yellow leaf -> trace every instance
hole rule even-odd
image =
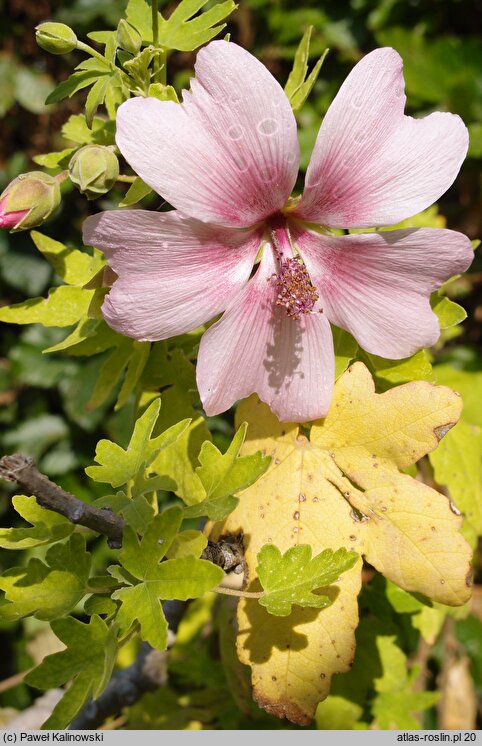
[[[354,363],[337,382],[329,416],[312,425],[309,438],[294,424],[280,423],[255,396],[239,406],[238,419],[249,423],[247,440],[242,451],[246,455],[260,450],[273,458],[272,466],[257,482],[242,493],[239,504],[223,523],[214,526],[213,536],[244,534],[249,591],[261,589],[256,575],[257,555],[264,544],[275,544],[282,552],[299,543],[310,543],[314,554],[329,548],[355,550],[383,574],[408,591],[421,593],[444,604],[459,605],[468,600],[471,550],[459,532],[461,517],[452,510],[448,498],[400,471],[436,447],[439,439],[454,425],[460,414],[462,400],[450,389],[416,381],[376,395],[370,373],[362,363]],[[323,610],[295,607],[289,617],[273,617],[254,600],[242,599],[239,604],[237,649],[240,660],[252,668],[253,697],[266,711],[300,724],[310,723],[318,703],[328,695],[332,674],[347,671],[353,661],[358,613],[357,597],[361,583],[361,559],[354,568],[343,574],[336,583],[339,592],[332,605]]]

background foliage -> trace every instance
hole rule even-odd
[[[482,20],[478,0],[303,0],[243,0],[228,22],[231,38],[258,56],[284,85],[300,38],[309,25],[314,26],[310,54],[313,62],[330,47],[314,89],[298,115],[302,168],[306,168],[319,124],[342,80],[360,57],[379,45],[394,46],[404,57],[409,114],[422,115],[436,109],[459,113],[470,128],[470,153],[454,186],[421,220],[420,225],[447,226],[477,239],[482,233],[481,159],[482,155]],[[35,457],[41,470],[65,488],[88,502],[105,495],[105,485],[87,479],[84,469],[92,464],[96,443],[104,437],[126,447],[131,436],[136,408],[135,384],[142,375],[151,381],[163,360],[162,377],[156,382],[174,414],[158,424],[162,430],[185,417],[197,414],[197,448],[209,433],[223,453],[235,434],[231,415],[201,420],[196,400],[183,400],[176,382],[194,380],[191,361],[171,353],[166,343],[157,344],[148,359],[144,344],[109,340],[90,358],[82,346],[65,356],[61,350],[66,331],[52,326],[3,324],[0,346],[0,452],[23,452]],[[364,651],[344,683],[335,679],[331,697],[319,707],[316,727],[366,727],[375,720],[379,728],[388,727],[387,704],[399,728],[450,726],[450,676],[456,663],[466,675],[460,679],[470,694],[482,695],[482,615],[480,558],[477,554],[475,591],[472,606],[444,623],[444,616],[418,602],[367,569],[361,599],[362,621],[358,631],[358,648]],[[79,134],[74,121],[59,135],[68,118],[81,112],[85,91],[48,106],[43,102],[58,82],[67,77],[80,59],[79,53],[54,57],[37,49],[33,28],[45,19],[69,23],[83,40],[88,32],[115,28],[127,4],[113,0],[0,0],[0,191],[17,174],[36,168],[34,156],[72,147]],[[481,299],[482,261],[477,256],[469,274],[449,284],[446,294],[466,310],[468,319],[460,327],[461,314],[440,298],[439,313],[444,330],[438,346],[411,359],[408,367],[363,355],[380,391],[415,377],[451,386],[464,396],[463,420],[419,467],[428,483],[447,486],[459,509],[482,503],[482,420],[479,403],[482,397]],[[182,624],[169,665],[169,687],[144,697],[127,715],[130,728],[262,728],[291,727],[263,713],[250,700],[246,678],[234,662],[227,617],[231,612],[210,598],[194,602]],[[37,234],[34,245],[28,233],[10,234],[3,230],[0,236],[0,305],[9,305],[46,294],[47,289],[64,281],[76,287],[96,272],[95,256],[88,267],[76,265],[68,277],[40,254],[55,254],[55,246]],[[53,643],[45,622],[30,617],[23,621],[0,621],[1,646],[0,681],[32,666]],[[69,246],[80,246],[79,230],[87,214],[118,206],[128,189],[121,183],[95,203],[88,202],[66,181],[60,210],[43,232]],[[179,51],[169,58],[169,81],[178,89],[187,84],[194,60],[192,51]],[[37,692],[22,683],[3,692],[0,714],[29,707]],[[1,569],[34,560],[39,550],[33,547],[21,554],[0,549]],[[16,523],[7,487],[2,483],[0,495],[1,520],[6,527]],[[476,547],[480,516],[470,515],[465,534]],[[93,563],[104,572],[105,541],[93,545]],[[128,666],[136,654],[135,642],[124,647],[119,664]],[[82,635],[102,646],[105,642],[99,629],[81,628]],[[191,493],[207,494],[196,473],[189,486]],[[66,623],[58,636],[67,641],[76,631]],[[168,16],[177,3],[160,1],[160,9]],[[159,201],[151,193],[142,205],[157,208]],[[118,365],[118,377],[113,388],[107,379]],[[107,672],[92,671],[93,687]],[[59,350],[46,355],[41,351],[58,345]],[[355,696],[345,696],[351,684]],[[347,362],[356,353],[347,349]]]

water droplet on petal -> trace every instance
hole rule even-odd
[[[266,168],[260,170],[260,176],[262,181],[266,183],[270,183],[274,181],[276,177],[276,172],[272,169],[267,169]]]
[[[267,136],[271,136],[275,134],[278,130],[279,126],[277,120],[271,117],[263,118],[259,123],[257,127],[260,134]]]
[[[238,141],[242,139],[244,135],[244,130],[242,126],[235,124],[230,127],[227,131],[227,136],[233,141]]]
[[[166,241],[163,241],[162,244],[162,248],[164,249],[168,249],[169,245],[170,244]]]
[[[241,99],[240,100],[240,96],[237,94],[233,94],[230,99],[232,104],[235,105],[239,104]]]

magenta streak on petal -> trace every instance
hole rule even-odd
[[[206,413],[212,415],[225,411],[237,400],[256,392],[262,401],[267,403],[280,420],[303,422],[326,415],[331,400],[334,377],[333,343],[329,324],[323,314],[317,313],[304,315],[296,322],[276,305],[276,292],[271,279],[277,267],[274,253],[268,244],[264,249],[262,261],[255,275],[233,300],[220,320],[209,329],[202,338],[198,357],[197,376],[199,389]]]

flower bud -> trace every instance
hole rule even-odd
[[[14,231],[31,229],[44,223],[60,204],[61,196],[59,183],[58,179],[42,172],[35,171],[20,175],[9,184],[0,197],[0,228],[9,228]]]
[[[39,25],[36,29],[36,39],[39,46],[43,49],[53,54],[66,54],[77,48],[77,38],[73,30],[68,26],[62,23],[47,22]]]
[[[117,29],[117,40],[120,47],[135,56],[140,50],[142,43],[142,38],[136,29],[124,19],[120,19]]]
[[[88,199],[94,199],[108,192],[117,180],[119,173],[119,163],[112,147],[97,145],[86,145],[78,150],[71,159],[69,165],[69,175],[71,180]]]

